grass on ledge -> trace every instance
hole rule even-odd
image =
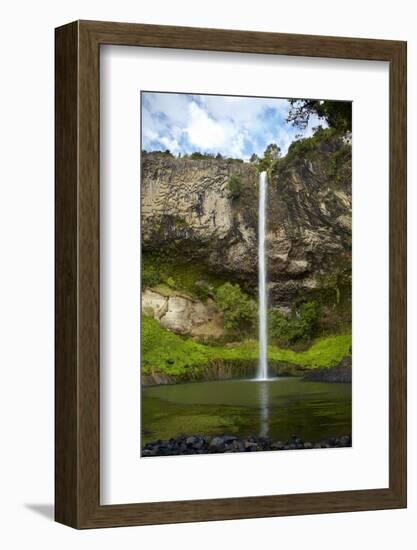
[[[159,323],[150,317],[142,316],[142,373],[146,375],[153,372],[174,376],[180,376],[187,373],[197,372],[201,368],[218,361],[237,361],[256,360],[258,356],[258,343],[253,341],[244,342],[234,347],[212,346],[201,344],[189,338],[181,337],[160,327]],[[351,343],[351,334],[343,334],[324,337],[316,340],[310,348],[304,351],[298,352],[273,346],[268,346],[268,355],[269,359],[293,364],[308,369],[330,367],[340,362],[342,358],[348,354]]]

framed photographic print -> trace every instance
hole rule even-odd
[[[406,507],[406,46],[405,42],[85,21],[76,21],[56,29],[56,521],[77,528],[89,528],[397,508]]]

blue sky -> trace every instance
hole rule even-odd
[[[224,156],[247,158],[253,153],[261,155],[269,143],[274,142],[280,146],[283,154],[286,154],[288,147],[298,134],[302,133],[304,138],[312,134],[312,128],[320,123],[316,117],[312,117],[307,128],[302,132],[285,122],[289,109],[289,101],[281,99],[168,93],[142,92],[142,148],[148,151],[169,149],[174,154],[198,151],[208,153],[220,153]]]

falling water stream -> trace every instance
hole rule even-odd
[[[267,350],[267,298],[266,275],[265,233],[266,221],[267,184],[267,173],[264,171],[259,174],[259,208],[258,231],[258,276],[259,298],[259,360],[257,378],[259,380],[268,380]]]

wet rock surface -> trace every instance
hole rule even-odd
[[[306,441],[294,435],[289,441],[278,441],[272,440],[266,437],[259,437],[253,436],[243,439],[233,435],[211,436],[181,434],[177,437],[166,440],[159,440],[147,443],[142,450],[142,457],[205,454],[210,454],[242,452],[276,451],[293,450],[304,450],[315,449],[352,447],[352,441],[349,435],[322,440],[318,442]]]
[[[339,364],[334,367],[319,369],[315,369],[308,372],[302,379],[306,381],[336,383],[352,383],[352,360],[351,356],[346,356]]]

